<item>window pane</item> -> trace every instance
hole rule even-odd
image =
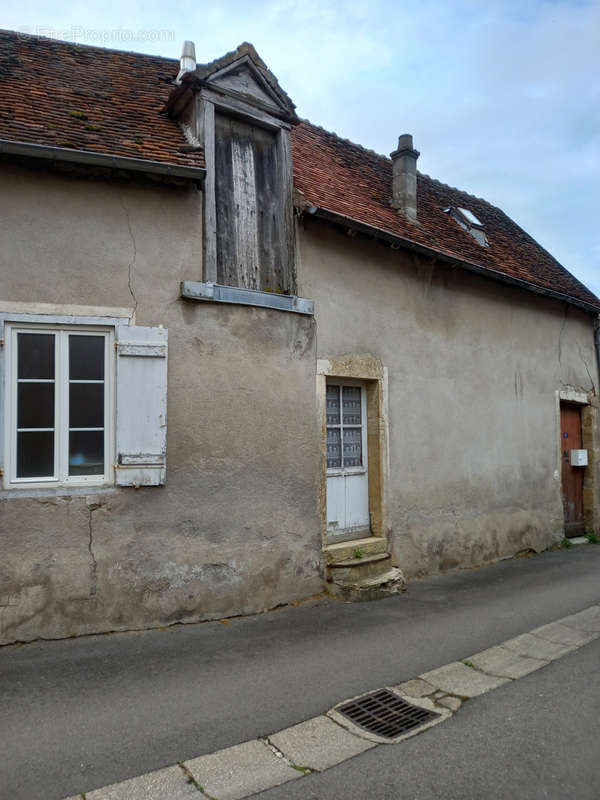
[[[362,466],[362,428],[345,428],[343,438],[343,457],[344,467],[355,467]]]
[[[339,391],[340,387],[335,385],[327,385],[326,392],[326,412],[327,424],[331,425],[340,423],[340,412],[339,403],[340,405]]]
[[[55,378],[54,371],[55,338],[54,334],[18,333],[18,378],[26,378],[51,379]]]
[[[17,478],[53,477],[54,472],[54,432],[19,432],[17,436]]]
[[[69,378],[73,380],[104,380],[104,346],[105,340],[104,336],[84,335],[69,335],[69,367],[70,371]]]
[[[341,468],[341,435],[339,429],[333,428],[335,429],[327,429],[326,453],[327,461],[327,468]]]
[[[69,435],[69,476],[100,475],[104,474],[104,431],[71,431]]]
[[[17,428],[54,428],[54,383],[18,383],[18,400]]]
[[[104,427],[104,384],[85,384],[71,383],[69,387],[69,424],[70,428],[87,427]]]
[[[361,387],[343,386],[342,389],[343,411],[343,421],[344,425],[360,425],[362,421],[361,418]]]

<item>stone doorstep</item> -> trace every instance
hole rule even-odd
[[[328,573],[328,579],[335,581],[351,582],[359,580],[363,578],[374,577],[389,571],[391,564],[391,558],[390,554],[386,552],[338,562],[328,565],[327,569]]]
[[[379,537],[372,536],[349,541],[326,545],[324,549],[327,564],[332,564],[353,559],[355,551],[359,549],[364,557],[368,556],[387,553],[388,547],[388,540],[384,537]]]
[[[336,571],[337,569],[348,568],[370,563],[375,563],[391,557],[388,552],[383,552],[357,558],[334,562],[328,566],[332,571]]]
[[[342,582],[346,585],[353,588],[362,589],[367,589],[378,586],[385,583],[392,583],[403,578],[402,572],[399,568],[393,567],[380,575],[364,578],[357,581]]]
[[[344,581],[340,580],[326,584],[326,591],[333,596],[346,602],[365,602],[380,599],[398,594],[406,590],[406,581],[400,569],[393,567],[384,573],[373,577],[368,577],[353,581]]]

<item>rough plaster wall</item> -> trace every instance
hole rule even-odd
[[[310,220],[300,231],[300,294],[314,298],[318,330],[318,358],[330,358],[345,353],[371,353],[389,367],[390,476],[388,514],[395,562],[410,576],[461,566],[475,565],[528,548],[540,550],[563,537],[556,390],[568,386],[592,393],[592,401],[597,405],[598,375],[594,351],[592,317],[562,304],[439,265],[433,268],[422,260],[361,239],[354,239]],[[598,438],[596,432],[596,475],[598,471]]]
[[[169,360],[167,486],[138,489],[116,489],[84,495],[0,499],[0,643],[158,625],[255,612],[310,595],[322,589],[319,531],[316,504],[319,457],[318,428],[315,407],[315,321],[299,315],[240,307],[187,303],[179,299],[179,281],[201,279],[201,195],[194,190],[101,182],[2,167],[5,188],[0,197],[3,239],[0,243],[0,296],[3,300],[136,307],[137,324],[161,324],[169,329]]]

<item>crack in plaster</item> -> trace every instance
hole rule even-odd
[[[89,537],[88,542],[88,550],[92,561],[91,568],[91,580],[90,597],[95,597],[97,592],[97,561],[93,549],[93,512],[99,508],[99,505],[89,505],[88,532]]]
[[[561,328],[559,335],[558,342],[558,357],[559,365],[562,366],[562,339],[566,325],[569,310],[569,306],[565,303],[565,309],[563,322]]]
[[[592,387],[592,391],[594,396],[596,395],[596,388],[592,377],[587,363],[583,355],[581,346],[579,345],[578,347],[581,359],[584,365],[590,382]]]
[[[132,258],[128,265],[128,288],[134,304],[133,311],[133,317],[135,317],[135,313],[137,309],[138,301],[134,289],[134,271],[137,258],[137,247],[135,238],[133,234],[130,215],[124,200],[120,197],[121,205],[125,213],[128,231],[132,243],[133,253]]]

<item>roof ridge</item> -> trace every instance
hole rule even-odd
[[[246,55],[250,57],[257,67],[268,71],[268,67],[260,56],[252,43],[244,41],[235,48],[222,55],[215,58],[208,62],[197,63],[196,71],[205,72],[210,74],[230,64]]]
[[[500,208],[484,198],[480,197],[460,188],[451,185],[432,177],[428,174],[418,171],[418,174],[430,181],[430,182],[450,191],[457,192],[493,208],[500,210]]]
[[[305,122],[312,127],[322,131],[327,134],[333,136],[340,141],[350,145],[355,148],[385,161],[391,165],[391,158],[374,150],[340,135],[334,131],[330,131],[322,126],[316,124],[305,118],[300,118],[302,122]],[[499,208],[487,200],[458,187],[451,185],[432,177],[428,174],[417,170],[418,175],[443,188],[452,191],[460,193],[494,208]]]
[[[300,121],[308,124],[313,128],[320,130],[329,135],[333,136],[337,139],[380,159],[383,159],[391,164],[391,159],[387,156],[378,152],[359,143],[353,141],[345,137],[341,136],[336,131],[330,131],[322,126],[315,124],[306,118],[300,117]]]

